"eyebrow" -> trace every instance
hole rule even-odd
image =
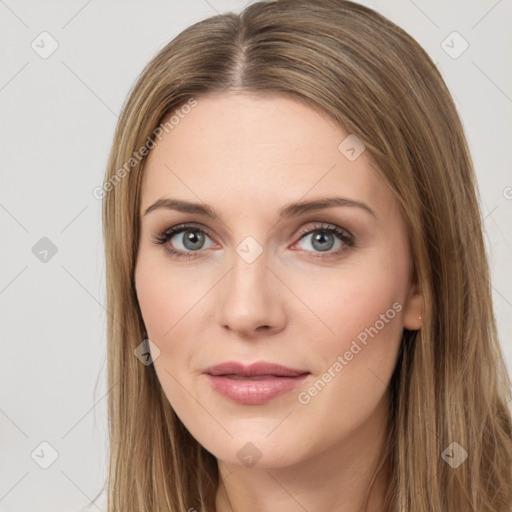
[[[298,216],[332,207],[353,207],[361,209],[365,211],[375,218],[377,217],[373,210],[365,203],[341,197],[327,197],[309,201],[300,201],[287,204],[278,211],[278,221],[291,217]],[[161,198],[145,210],[144,216],[160,208],[179,211],[185,213],[196,214],[208,217],[212,219],[219,219],[220,217],[212,207],[203,203],[197,203],[181,200],[169,198]]]

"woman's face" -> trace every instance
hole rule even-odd
[[[420,328],[421,295],[409,282],[411,262],[405,225],[392,192],[369,164],[369,153],[324,114],[290,97],[227,93],[197,97],[197,101],[151,151],[146,164],[141,197],[141,233],[135,276],[138,299],[149,339],[160,352],[153,351],[155,369],[168,400],[187,429],[209,451],[227,464],[266,467],[286,467],[325,453],[363,449],[381,434],[387,414],[387,389],[396,361],[403,329]],[[256,374],[239,370],[256,362],[275,363],[295,370],[287,376],[264,363]],[[239,362],[241,367],[223,367],[216,372],[210,368],[225,362]],[[185,230],[166,237],[162,234],[185,223]],[[326,207],[318,203],[338,198]]]

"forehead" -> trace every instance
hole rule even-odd
[[[369,155],[364,151],[352,162],[338,147],[350,135],[325,112],[289,95],[276,94],[263,96],[243,93],[223,93],[197,97],[197,105],[179,117],[179,122],[169,130],[150,152],[144,172],[141,207],[167,194],[227,207],[278,207],[282,203],[319,195],[342,194],[346,197],[371,203],[376,208],[390,208],[390,191],[372,167]]]

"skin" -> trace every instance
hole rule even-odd
[[[149,339],[161,350],[153,364],[165,394],[182,422],[196,439],[217,458],[222,479],[216,498],[217,512],[253,510],[279,512],[360,511],[384,441],[389,404],[388,385],[394,369],[403,329],[420,329],[422,305],[420,290],[410,282],[411,260],[405,223],[391,190],[373,168],[368,150],[350,162],[337,146],[349,135],[322,111],[292,97],[280,94],[260,95],[230,92],[197,97],[198,103],[152,150],[146,165],[141,194],[141,231],[135,278],[138,299]],[[274,362],[311,372],[300,388],[261,405],[241,405],[214,392],[203,372],[206,367],[229,360]],[[308,389],[349,349],[353,340],[396,303],[402,307],[307,405],[299,402],[297,393]],[[277,221],[277,211],[287,203],[337,196],[366,203],[376,217],[359,207],[337,206]],[[209,204],[220,214],[220,220],[163,208],[144,214],[149,206],[166,197]],[[184,245],[183,231],[161,246],[152,242],[160,233],[186,221],[206,230],[203,246]],[[351,233],[356,244],[351,247],[330,234],[323,246],[333,246],[323,253],[313,241],[320,223],[339,227]],[[248,235],[255,238],[263,252],[249,264],[235,250]],[[388,474],[379,474],[367,511],[380,511]],[[236,455],[248,441],[262,454],[254,467],[245,466]],[[193,254],[191,259],[174,257],[165,251],[165,246]]]

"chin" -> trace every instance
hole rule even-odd
[[[202,445],[219,460],[228,465],[233,466],[261,469],[273,469],[289,467],[298,463],[304,458],[304,454],[298,451],[295,445],[286,446],[281,442],[270,441],[264,437],[268,434],[263,434],[259,437],[253,436],[251,440],[247,437],[242,440],[238,438],[233,439],[229,445],[208,447],[207,445]]]

